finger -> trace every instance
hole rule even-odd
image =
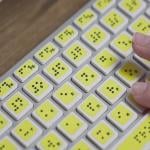
[[[142,82],[138,82],[134,84],[131,89],[131,92],[136,102],[141,105],[145,107],[146,107],[150,108],[150,83]]]
[[[133,37],[133,43],[132,47],[133,45],[133,50],[140,56],[146,59],[150,60],[150,36],[145,35],[140,33],[135,33]]]

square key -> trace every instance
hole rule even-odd
[[[78,41],[75,42],[68,47],[63,53],[63,56],[71,63],[75,66],[78,67],[82,64],[91,56],[91,52],[88,47],[85,46],[82,42]]]
[[[38,70],[38,65],[32,60],[30,59],[28,60],[21,65],[14,73],[15,77],[20,81],[23,82],[31,76]]]
[[[89,143],[91,142],[86,141],[88,140],[82,139],[76,143],[71,149],[72,150],[97,150]]]
[[[136,112],[131,109],[128,105],[123,102],[120,102],[107,116],[107,118],[121,130],[123,131],[129,127],[130,124],[131,126],[131,122],[132,123],[136,120],[137,116]]]
[[[116,0],[96,0],[96,1],[93,5],[94,9],[96,9],[100,14],[104,13],[108,10],[114,5]]]
[[[87,125],[86,122],[85,122],[74,113],[72,112],[69,114],[64,118],[60,122],[57,126],[57,127],[69,140],[73,141],[78,137],[87,129]]]
[[[82,35],[82,39],[90,46],[96,50],[99,50],[102,46],[103,45],[110,39],[110,37],[109,33],[104,30],[103,28],[96,24],[93,25],[93,26],[88,29],[88,31],[87,31]]]
[[[74,24],[82,30],[86,29],[86,28],[94,22],[97,18],[97,16],[95,12],[91,9],[87,9],[75,19]]]
[[[51,42],[47,44],[42,47],[41,49],[36,52],[34,56],[36,60],[38,60],[41,64],[45,64],[46,63],[54,56],[58,53],[58,48]]]
[[[108,145],[109,145],[115,140],[118,135],[118,133],[110,126],[112,125],[108,125],[110,124],[103,120],[98,123],[89,131],[87,135],[89,139],[93,141],[96,145],[102,149],[106,149]]]
[[[10,77],[5,78],[3,81],[0,82],[0,100],[2,100],[8,96],[10,94],[17,88],[17,84],[16,81],[15,81]]]
[[[115,51],[123,57],[125,57],[129,56],[132,52],[133,51],[132,48],[132,36],[128,33],[124,31],[125,32],[120,33],[117,37],[113,39],[110,45]]]
[[[66,82],[53,93],[53,97],[57,103],[59,103],[64,109],[68,110],[76,103],[82,98],[82,94],[75,86],[68,82]]]
[[[57,58],[50,62],[44,69],[45,70],[43,70],[47,77],[48,77],[52,80],[58,84],[59,84],[72,73],[72,68],[65,62],[60,58],[58,56]]]
[[[141,79],[141,78],[144,74],[144,72],[142,68],[138,65],[135,63],[131,61],[126,61],[128,62],[124,62],[122,66],[118,69],[116,73],[117,77],[118,77],[129,86],[131,87],[132,85],[140,79]]]
[[[11,132],[14,137],[24,146],[27,147],[31,145],[42,133],[42,131],[31,119],[27,118],[25,119],[18,124]]]
[[[107,105],[104,104],[101,99],[96,96],[92,94],[90,95],[84,100],[83,101],[78,107],[77,110],[87,119],[91,122],[95,122],[107,109]]]
[[[67,148],[67,143],[64,139],[64,138],[59,135],[56,131],[51,131],[42,138],[41,139],[38,143],[37,145],[38,149],[43,150],[66,150]]]
[[[41,75],[37,74],[39,75],[34,76],[31,80],[27,82],[23,88],[24,91],[38,102],[46,96],[53,88],[53,86],[45,79]]]
[[[111,76],[100,85],[97,90],[97,93],[105,99],[108,103],[113,104],[121,98],[121,95],[122,97],[124,93],[125,95],[126,90],[125,86],[124,86],[115,78]]]
[[[122,0],[119,4],[119,8],[123,10],[128,16],[129,14],[129,16],[134,18],[144,10],[146,6],[144,1],[142,0]]]
[[[73,77],[72,80],[86,92],[88,92],[95,86],[96,86],[97,83],[101,81],[102,77],[94,68],[89,65],[87,65],[83,66]]]
[[[6,136],[1,139],[0,140],[0,149],[3,150],[21,150],[21,149],[16,142],[13,141],[15,140],[11,140],[13,139],[8,136]]]
[[[128,30],[132,33],[139,32],[145,34],[150,35],[150,19],[143,15],[139,16],[128,28]]]
[[[32,109],[33,105],[24,95],[19,92],[17,92],[9,98],[3,105],[3,108],[13,117],[17,120],[18,120],[22,117]]]
[[[62,115],[63,114],[61,110],[49,100],[47,100],[45,101],[36,108],[32,114],[33,117],[46,128],[50,128]]]
[[[113,33],[114,33],[114,34],[119,32],[122,28],[126,26],[128,22],[128,19],[121,13],[116,9],[111,9],[113,10],[110,10],[107,14],[103,16],[101,20],[100,20],[103,25],[109,30]]]
[[[72,40],[76,38],[78,34],[78,32],[72,25],[68,25],[68,26],[55,36],[55,38],[54,38],[57,43],[62,47],[64,47],[69,44]]]
[[[114,68],[115,70],[115,67],[119,64],[120,60],[118,56],[110,49],[109,48],[105,48],[103,49],[93,58],[91,63],[98,69],[104,73],[106,75],[110,73]]]
[[[5,114],[0,111],[0,136],[5,132],[12,126],[12,122]]]

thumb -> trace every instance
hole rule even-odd
[[[146,107],[150,108],[150,83],[144,82],[138,82],[134,84],[131,89],[132,94],[136,102],[141,105],[145,107]]]

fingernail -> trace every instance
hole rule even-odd
[[[131,90],[133,95],[136,96],[142,96],[146,90],[147,86],[147,83],[141,82],[137,82],[139,83],[135,83],[132,87]]]
[[[149,46],[150,42],[150,37],[146,35],[139,33],[135,33],[133,37],[133,43],[141,46]]]

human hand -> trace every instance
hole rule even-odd
[[[136,102],[141,105],[145,107],[146,107],[150,108],[150,83],[144,82],[138,82],[134,84],[131,89],[131,92]],[[139,33],[135,33],[135,34],[133,38],[133,48],[135,53],[144,58],[148,60],[150,60],[150,36],[147,36]]]

